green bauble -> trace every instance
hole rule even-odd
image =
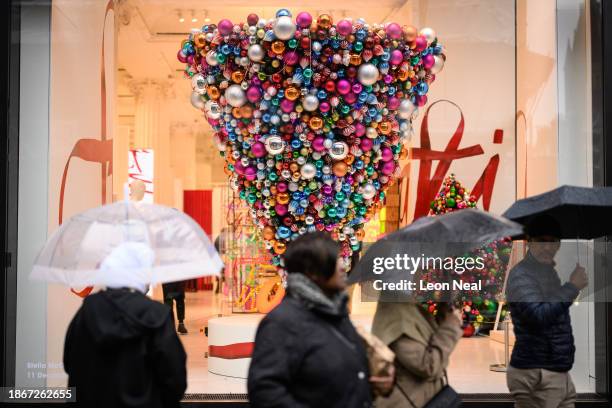
[[[446,203],[447,207],[454,208],[456,206],[456,202],[454,198],[450,197],[446,199]]]

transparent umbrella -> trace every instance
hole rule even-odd
[[[116,247],[127,242],[143,243],[149,246],[155,254],[154,264],[147,273],[142,276],[145,284],[163,283],[219,274],[223,263],[210,240],[198,224],[187,215],[175,209],[158,205],[131,202],[127,200],[87,210],[74,216],[64,223],[50,238],[36,260],[30,278],[64,284],[70,287],[106,285],[105,273],[100,267],[103,261]]]

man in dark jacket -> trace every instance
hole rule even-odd
[[[177,281],[162,284],[162,291],[165,304],[170,307],[172,313],[172,317],[174,317],[174,303],[176,303],[176,317],[178,321],[177,330],[178,334],[187,334],[188,332],[184,324],[185,314],[185,281]]]
[[[68,385],[76,388],[77,407],[96,408],[117,408],[130,407],[153,408],[177,408],[186,388],[186,355],[174,329],[170,312],[166,305],[153,301],[144,295],[144,288],[134,289],[138,284],[132,279],[132,288],[107,289],[87,297],[71,322],[66,335],[64,353],[64,368],[68,375]],[[129,286],[131,277],[137,276],[140,261],[130,248],[123,248],[111,254],[102,265],[110,264],[112,269],[108,271],[109,281],[117,285],[123,282]],[[113,278],[112,270],[119,270]]]
[[[507,384],[515,400],[515,408],[556,407],[574,407],[576,394],[569,371],[573,366],[575,349],[569,309],[580,290],[587,286],[588,280],[584,267],[577,265],[571,275],[568,283],[562,284],[555,268],[554,258],[559,249],[560,227],[554,219],[547,217],[538,217],[526,227],[529,237],[529,250],[525,258],[510,271],[507,286],[507,294],[516,340],[507,374]]]
[[[289,245],[284,257],[285,267],[288,272],[287,295],[279,305],[263,319],[257,331],[254,351],[248,377],[248,388],[250,405],[255,408],[287,408],[324,407],[333,408],[370,407],[372,403],[366,354],[363,344],[349,319],[346,305],[347,297],[344,291],[346,276],[338,261],[339,245],[324,233],[311,233],[300,237]]]

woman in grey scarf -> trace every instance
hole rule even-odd
[[[364,345],[348,317],[346,286],[346,273],[339,255],[340,246],[324,232],[304,234],[289,245],[283,257],[288,276],[287,281],[287,293],[283,301],[262,320],[257,332],[248,381],[249,400],[252,407],[343,407],[369,407],[373,404],[370,382],[387,382],[390,389],[393,379],[370,378]]]

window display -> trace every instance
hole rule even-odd
[[[287,274],[282,259],[289,243],[308,232],[325,231],[341,245],[341,258],[349,271],[375,242],[422,217],[436,217],[475,209],[499,216],[515,202],[568,184],[585,187],[605,185],[605,149],[599,78],[602,34],[598,32],[602,10],[600,2],[583,0],[366,0],[278,4],[264,1],[227,3],[129,0],[54,0],[45,6],[19,5],[20,70],[17,85],[21,116],[17,131],[16,226],[14,309],[13,358],[4,368],[17,386],[65,386],[67,378],[62,362],[65,332],[84,299],[103,288],[82,282],[69,288],[29,280],[36,257],[49,237],[66,226],[73,216],[99,206],[123,201],[126,182],[134,200],[160,204],[190,216],[205,231],[224,263],[219,277],[207,277],[197,271],[175,287],[153,287],[149,297],[172,306],[177,328],[187,353],[188,395],[231,394],[233,399],[245,399],[247,375],[258,323],[287,296]],[[458,294],[462,315],[461,337],[449,357],[447,373],[452,387],[464,396],[499,393],[510,399],[505,373],[491,371],[490,366],[505,360],[504,329],[508,308],[504,294],[510,269],[524,259],[528,246],[508,237],[471,250],[464,258],[482,259],[482,265],[462,273],[463,282],[476,284]],[[570,373],[580,396],[604,392],[612,375],[600,360],[609,361],[605,338],[607,285],[604,243],[586,239],[561,245],[555,258],[562,283],[570,279],[569,261],[580,261],[591,283],[568,309],[577,352]],[[377,305],[358,283],[348,289],[350,320],[370,332]],[[421,269],[424,284],[441,282],[446,270],[434,266]],[[439,313],[439,300],[431,299],[420,306],[433,319]],[[507,343],[513,348],[516,338],[510,330]]]

